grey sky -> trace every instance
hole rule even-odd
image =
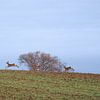
[[[58,56],[63,62],[67,62],[70,65],[75,66],[76,71],[83,72],[89,72],[100,73],[100,60],[99,62],[100,56],[100,45],[99,47],[100,39],[100,0],[15,0],[3,0],[1,1],[0,2],[0,64],[1,68],[5,68],[4,67],[5,62],[9,59],[13,62],[17,60],[18,56],[23,53],[40,50],[45,52],[50,53],[55,56]]]

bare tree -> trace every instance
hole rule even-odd
[[[37,71],[35,70],[44,71],[57,71],[57,72],[62,70],[63,65],[57,57],[54,57],[49,54],[38,51],[37,52],[29,53],[20,55],[19,58],[20,63],[23,63],[27,65],[30,69],[31,70]]]

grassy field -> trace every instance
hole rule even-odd
[[[25,71],[12,71],[8,70],[8,71],[1,70],[0,73],[0,100],[100,100],[100,74],[90,74],[72,73],[49,73]]]

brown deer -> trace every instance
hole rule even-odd
[[[33,64],[32,67],[33,65],[33,69],[34,67],[36,71],[40,71],[40,66],[41,68],[40,64]]]
[[[10,64],[8,60],[6,64],[7,64],[7,67],[15,67],[19,68],[19,66],[14,63]]]
[[[68,67],[64,66],[64,68],[65,72],[74,71],[74,69],[70,66]]]

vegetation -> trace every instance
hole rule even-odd
[[[56,71],[57,72],[62,71],[62,69],[63,65],[57,57],[54,57],[49,54],[38,51],[36,51],[36,52],[24,54],[22,54],[19,56],[19,60],[22,65],[23,63],[27,65],[30,69],[30,70],[37,71],[35,70],[44,71],[54,71],[52,72]]]
[[[23,71],[19,71],[1,70],[0,73],[0,100],[100,100],[100,74],[89,74],[71,73],[61,73],[47,72]]]

